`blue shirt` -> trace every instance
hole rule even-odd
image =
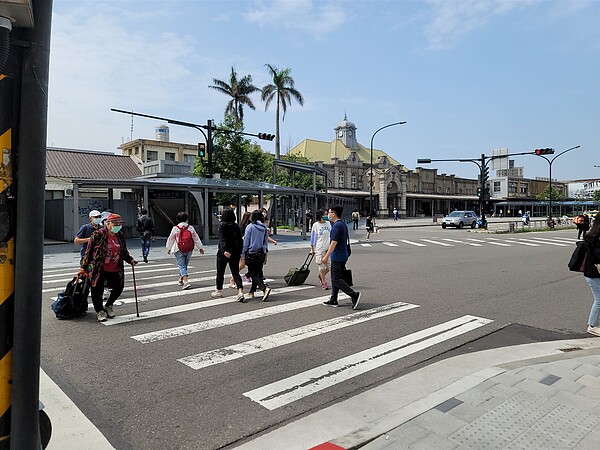
[[[337,261],[346,262],[348,259],[347,245],[348,243],[348,228],[343,220],[339,219],[332,226],[332,230],[330,236],[331,241],[334,241],[338,242],[330,256],[331,261]]]
[[[87,223],[87,224],[82,225],[78,232],[76,236],[79,238],[87,238],[91,237],[92,233],[93,233],[99,229],[101,229],[99,225],[96,229],[91,223]],[[88,243],[87,242],[83,244],[82,244],[80,252],[81,256],[83,257],[86,251]]]

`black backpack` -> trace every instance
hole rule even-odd
[[[90,289],[89,285],[89,281],[87,277],[76,276],[68,283],[64,291],[58,294],[57,299],[52,303],[51,307],[58,319],[67,319],[81,316],[87,314],[88,304],[88,297]]]

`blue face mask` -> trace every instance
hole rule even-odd
[[[100,217],[98,218],[94,218],[93,221],[94,224],[98,225],[102,223],[102,218]]]
[[[113,225],[112,227],[112,231],[113,233],[117,233],[122,230],[122,225]]]

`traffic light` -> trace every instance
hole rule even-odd
[[[489,179],[489,167],[485,166],[482,169],[483,178],[482,180],[482,184],[485,184]]]
[[[542,149],[535,149],[535,154],[537,155],[554,154],[554,149],[550,148],[544,148]]]
[[[480,198],[481,198],[482,192],[482,188],[477,188],[477,197]]]
[[[203,158],[206,156],[206,144],[204,143],[198,143],[198,157]]]
[[[258,135],[257,135],[259,139],[272,141],[274,139],[275,135],[264,133],[258,133]]]

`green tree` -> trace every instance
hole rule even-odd
[[[243,108],[246,106],[255,111],[255,107],[249,95],[260,90],[252,84],[252,79],[251,75],[247,75],[238,80],[238,74],[232,65],[229,81],[229,83],[218,79],[213,79],[214,85],[208,86],[232,98],[228,103],[225,111],[225,115],[231,115],[237,123],[243,123]]]
[[[544,191],[535,197],[539,200],[547,200],[549,199],[550,189],[550,185],[547,185]],[[552,200],[560,201],[564,200],[564,194],[560,192],[555,188],[553,186],[552,191]]]
[[[312,173],[299,172],[297,170],[294,175],[294,187],[297,188],[312,191],[313,189],[313,177]],[[282,169],[278,169],[277,178],[277,184],[284,186],[292,186],[291,179],[291,170],[280,168]],[[307,158],[300,156],[287,154],[281,158],[283,160],[305,164],[310,164],[310,162]],[[316,188],[318,192],[324,190],[324,184],[321,177],[319,175],[316,179]]]
[[[271,102],[276,99],[276,120],[275,143],[275,158],[280,160],[280,110],[283,110],[282,122],[285,118],[286,109],[294,98],[302,107],[304,103],[304,99],[301,93],[295,89],[295,80],[290,76],[291,68],[280,69],[269,64],[265,64],[272,78],[272,84],[265,85],[262,89],[261,98],[265,103],[265,110],[267,110]]]
[[[600,202],[600,190],[595,190],[593,194],[593,200],[599,202]]]

